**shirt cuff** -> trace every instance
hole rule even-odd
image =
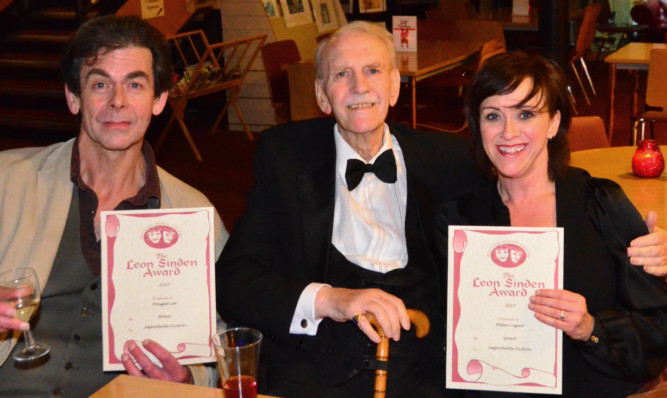
[[[310,283],[302,292],[298,301],[291,323],[289,332],[292,334],[303,334],[313,336],[317,334],[318,326],[322,319],[323,318],[315,319],[314,307],[316,294],[321,288],[330,285],[318,283]]]

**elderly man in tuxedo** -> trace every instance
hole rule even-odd
[[[467,141],[457,135],[420,133],[385,121],[389,108],[399,99],[400,75],[394,64],[394,49],[390,34],[376,25],[358,21],[344,26],[319,45],[316,54],[317,74],[316,97],[321,110],[335,117],[277,126],[263,133],[258,144],[255,162],[256,183],[249,193],[246,213],[236,224],[217,266],[218,308],[224,318],[260,329],[264,334],[259,389],[275,395],[294,397],[372,396],[374,369],[383,367],[375,359],[375,344],[381,340],[365,314],[372,313],[390,340],[387,396],[444,396],[444,270],[437,269],[432,258],[432,217],[434,205],[465,193],[479,180]],[[431,333],[421,340],[415,337],[405,308],[421,309],[431,320]]]

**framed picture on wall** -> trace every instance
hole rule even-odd
[[[286,28],[288,28],[313,22],[309,0],[280,0],[285,21]]]
[[[386,0],[359,0],[359,5],[360,13],[382,12],[386,10]]]
[[[267,15],[270,18],[274,18],[279,17],[281,16],[280,9],[278,5],[276,0],[261,0],[262,2]]]
[[[334,7],[333,0],[311,0],[317,26],[319,32],[325,32],[333,30],[338,26]]]

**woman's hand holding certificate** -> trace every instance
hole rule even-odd
[[[562,311],[548,305],[558,303],[580,315],[580,306],[570,293],[546,296],[535,292],[553,292],[562,287],[562,228],[510,228],[449,226],[447,358],[447,388],[458,388],[521,392],[560,393],[561,381],[562,333],[549,323],[541,322],[540,317],[554,315],[553,321],[565,323],[560,317]],[[537,308],[535,313],[529,306]]]
[[[535,317],[542,322],[555,327],[564,331],[568,336],[574,340],[584,341],[589,339],[592,333],[594,325],[594,321],[592,316],[588,312],[585,298],[579,294],[566,290],[543,289],[535,291],[535,295],[530,297],[530,301],[529,308],[535,312]]]

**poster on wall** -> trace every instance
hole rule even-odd
[[[392,16],[393,37],[394,45],[397,52],[417,52],[417,21],[416,16]]]
[[[262,0],[263,5],[266,13],[269,18],[276,18],[281,16],[280,9],[277,4],[276,0]]]
[[[160,17],[165,16],[164,0],[141,0],[141,15],[142,19],[146,19]]]
[[[359,5],[360,13],[382,12],[386,10],[386,0],[359,0]]]
[[[284,17],[286,27],[289,28],[295,26],[311,23],[313,22],[309,1],[307,0],[280,0]]]
[[[312,5],[318,30],[318,32],[325,32],[333,30],[337,28],[337,21],[334,7],[333,0],[312,0]]]

